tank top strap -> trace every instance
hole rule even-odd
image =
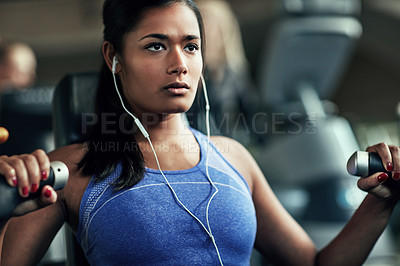
[[[205,161],[207,150],[207,145],[208,141],[207,136],[202,133],[199,131],[193,128],[189,128],[193,134],[196,140],[199,145],[200,149],[200,157],[201,155],[200,161],[198,165],[200,166],[205,163]],[[212,146],[210,141],[210,147],[212,150]]]

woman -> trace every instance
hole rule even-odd
[[[70,178],[64,189],[57,192],[47,186],[42,191],[40,204],[49,206],[33,211],[37,206],[19,206],[15,215],[20,215],[30,210],[28,214],[12,218],[2,228],[2,261],[3,265],[24,265],[37,262],[60,227],[66,221],[74,231],[90,263],[94,265],[133,265],[137,264],[162,265],[224,264],[229,265],[248,265],[253,244],[273,263],[280,265],[358,265],[363,262],[386,225],[399,197],[399,191],[382,184],[388,178],[388,174],[378,173],[359,181],[359,187],[369,193],[344,230],[325,248],[318,253],[309,237],[281,206],[254,160],[243,146],[223,136],[212,138],[212,142],[226,148],[221,156],[212,143],[207,153],[207,138],[200,133],[184,126],[180,115],[192,105],[203,67],[202,60],[203,36],[201,18],[193,2],[189,0],[151,1],[106,0],[104,6],[104,41],[102,50],[105,62],[97,102],[98,112],[112,112],[117,122],[123,115],[125,124],[100,121],[86,142],[60,148],[47,155],[41,150],[28,155],[8,157],[2,156],[0,160],[0,172],[11,186],[17,186],[21,195],[26,196],[37,190],[40,179],[47,177],[50,161],[61,160],[70,168]],[[393,178],[398,180],[400,168],[399,148],[379,143],[367,150],[379,153],[388,170],[393,172]],[[123,108],[124,103],[128,112],[139,118],[146,132],[136,130],[135,123]],[[117,148],[99,151],[97,144],[111,143]],[[115,88],[121,89],[122,103],[118,98]],[[114,87],[112,71],[118,78]],[[144,138],[148,131],[151,141]],[[153,146],[158,159],[154,156]]]

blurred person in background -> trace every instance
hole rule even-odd
[[[211,110],[213,133],[232,137],[245,144],[249,144],[251,129],[251,118],[254,113],[258,111],[258,102],[257,89],[250,75],[249,66],[244,50],[241,33],[238,21],[229,3],[223,0],[200,0],[195,1],[202,13],[204,22],[206,39],[205,59],[206,63],[205,74],[205,78],[207,85]],[[201,100],[194,103],[187,115],[191,126],[198,128],[203,125],[204,118],[200,118],[203,114],[204,104],[199,102],[203,99],[199,93]]]
[[[7,40],[0,38],[0,93],[6,90],[11,89],[20,89],[27,88],[33,85],[36,79],[36,70],[37,64],[36,57],[32,49],[28,45],[21,42]]]
[[[10,135],[9,139],[4,143],[0,145],[0,155],[7,155],[19,153],[31,152],[38,148],[49,150],[53,149],[52,125],[51,120],[51,104],[53,92],[53,88],[49,86],[37,86],[36,82],[37,60],[35,53],[29,45],[23,42],[14,39],[0,38],[0,126],[4,127],[9,131]]]

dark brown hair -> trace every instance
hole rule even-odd
[[[78,166],[82,170],[83,174],[93,176],[97,180],[103,180],[109,176],[116,168],[119,163],[122,167],[122,171],[120,176],[114,184],[117,190],[134,186],[143,178],[145,169],[143,156],[135,139],[132,130],[122,130],[125,129],[135,129],[133,119],[125,113],[115,91],[112,74],[103,59],[103,64],[100,72],[100,76],[96,100],[96,110],[98,121],[90,132],[85,138],[88,150],[85,156],[80,162]],[[203,51],[204,33],[204,27],[200,13],[195,3],[191,0],[105,0],[103,7],[104,41],[110,42],[114,47],[115,53],[122,54],[124,39],[127,33],[133,31],[148,10],[158,7],[165,7],[175,3],[181,3],[186,5],[192,9],[197,18],[201,36],[201,48]],[[114,123],[107,122],[107,132],[105,132],[102,123],[102,114],[110,114],[115,119]],[[119,86],[121,94],[123,95],[121,86]]]

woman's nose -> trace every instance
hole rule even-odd
[[[172,51],[171,52],[169,59],[170,61],[170,65],[168,68],[168,74],[174,74],[179,75],[183,74],[183,75],[187,74],[188,70],[188,68],[185,59],[185,55],[182,53],[184,52],[179,50],[181,49],[176,49]]]

